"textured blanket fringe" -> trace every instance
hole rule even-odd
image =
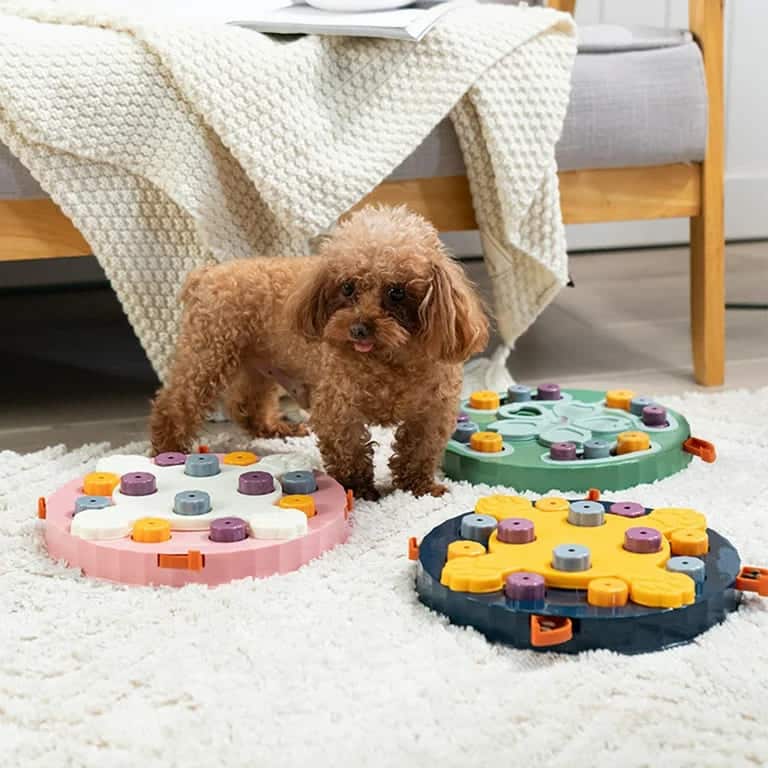
[[[507,363],[511,348],[501,343],[489,357],[474,359],[467,363],[464,369],[464,377],[462,389],[462,397],[467,398],[472,391],[485,390],[502,391],[515,382],[507,367]]]

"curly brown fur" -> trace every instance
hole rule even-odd
[[[366,207],[338,226],[321,247],[319,256],[296,259],[240,260],[197,270],[188,278],[183,295],[185,307],[181,333],[167,385],[157,394],[151,418],[153,451],[188,450],[216,396],[226,390],[228,411],[253,436],[302,434],[303,425],[288,425],[279,419],[276,382],[268,374],[275,368],[309,388],[310,424],[316,434],[327,471],[359,497],[377,498],[373,475],[373,450],[368,425],[396,426],[394,452],[390,462],[395,487],[418,494],[442,494],[445,489],[433,480],[440,456],[455,424],[463,362],[488,344],[488,324],[482,306],[460,267],[445,252],[434,228],[421,217],[404,209]]]

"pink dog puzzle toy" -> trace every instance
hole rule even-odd
[[[190,583],[216,585],[247,577],[261,577],[292,572],[348,538],[352,497],[332,477],[312,470],[309,460],[300,454],[277,454],[261,459],[246,450],[217,455],[201,449],[197,454],[163,453],[152,459],[137,455],[117,455],[100,459],[91,473],[70,482],[46,498],[39,499],[38,516],[45,520],[45,539],[50,555],[88,576],[126,584],[180,586]]]

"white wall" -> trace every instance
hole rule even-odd
[[[768,238],[768,140],[768,66],[762,38],[768,26],[768,0],[726,0],[726,51],[725,55],[726,113],[726,236],[730,239]],[[665,220],[667,221],[572,226],[568,228],[569,249],[604,248],[661,243],[688,242],[688,220]],[[687,0],[577,0],[576,21],[581,24],[608,23],[687,27]]]

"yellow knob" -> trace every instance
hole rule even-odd
[[[469,406],[472,408],[482,410],[497,410],[500,406],[500,399],[497,392],[486,390],[473,392],[470,396],[469,401]]]
[[[631,401],[636,395],[635,391],[618,389],[606,392],[606,407],[610,408],[626,410],[629,411]]]
[[[482,497],[477,501],[474,510],[478,514],[484,514],[492,516],[499,521],[511,517],[517,517],[532,509],[532,504],[530,500],[524,497],[498,494]]]
[[[650,438],[647,433],[639,431],[630,431],[617,434],[617,446],[616,451],[619,455],[633,452],[649,450],[650,446]]]
[[[493,432],[476,432],[471,435],[470,442],[470,447],[479,452],[490,453],[501,452],[503,449],[503,440],[500,434]]]
[[[277,503],[278,507],[290,509],[296,509],[302,512],[309,518],[316,514],[316,509],[313,497],[309,495],[294,494],[283,496]]]
[[[544,497],[539,499],[535,503],[535,507],[539,510],[547,512],[558,512],[560,513],[569,511],[570,505],[567,499],[560,497]]]
[[[628,600],[629,592],[627,584],[619,578],[601,578],[590,581],[588,585],[588,589],[587,600],[590,605],[601,607],[620,607],[626,605]]]
[[[447,560],[451,560],[460,557],[473,557],[485,554],[486,550],[484,546],[479,542],[466,540],[456,540],[448,545],[447,550]]]
[[[680,529],[673,532],[669,538],[671,551],[673,555],[699,556],[708,553],[708,535],[705,531],[697,529]]]
[[[106,472],[94,472],[89,474],[84,478],[83,489],[85,495],[102,496],[110,496],[115,488],[120,482],[119,476],[115,474]]]
[[[221,462],[228,465],[241,466],[248,466],[254,464],[259,460],[257,455],[251,452],[245,451],[238,451],[226,454],[223,458]]]
[[[134,541],[145,543],[157,543],[169,540],[171,537],[171,529],[170,522],[161,518],[153,518],[150,517],[137,520],[133,526],[132,537]]]

